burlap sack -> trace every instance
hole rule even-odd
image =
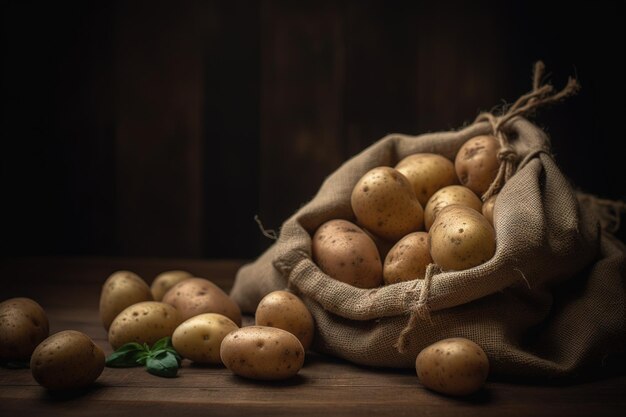
[[[551,377],[571,375],[602,366],[608,354],[624,351],[626,328],[624,274],[626,265],[624,245],[599,223],[606,224],[602,201],[574,190],[551,156],[549,140],[543,131],[523,117],[509,118],[501,128],[508,138],[511,171],[497,198],[494,215],[497,243],[495,257],[482,265],[462,271],[442,272],[430,267],[426,279],[389,285],[374,289],[360,289],[333,279],[322,272],[311,259],[311,237],[321,224],[332,219],[356,220],[349,204],[353,185],[369,170],[380,165],[392,166],[408,155],[421,152],[439,153],[453,160],[457,151],[465,141],[477,135],[493,133],[493,120],[479,121],[461,130],[412,136],[397,134],[386,136],[346,162],[325,180],[316,196],[283,224],[277,241],[255,261],[239,269],[231,295],[245,312],[253,313],[260,299],[269,292],[288,287],[301,296],[316,320],[316,334],[313,349],[364,365],[414,368],[416,355],[425,347],[443,338],[459,336],[469,338],[483,347],[490,359],[492,373],[510,376]]]

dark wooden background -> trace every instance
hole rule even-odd
[[[557,6],[545,1],[486,2],[312,1],[245,1],[241,0],[44,2],[43,1],[2,1],[2,88],[0,236],[3,256],[40,255],[104,255],[206,258],[252,258],[271,243],[261,235],[253,219],[257,213],[267,228],[278,228],[283,220],[314,195],[322,180],[345,160],[389,132],[413,134],[457,128],[503,100],[510,102],[529,88],[532,62],[543,58],[555,85],[560,86],[574,73],[584,87],[578,97],[543,112],[535,120],[550,133],[557,161],[576,186],[604,197],[626,199],[624,155],[615,149],[624,142],[624,2],[589,2],[579,6]]]

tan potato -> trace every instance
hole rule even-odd
[[[99,307],[100,315],[105,330],[108,330],[112,322],[120,312],[129,306],[144,301],[151,301],[153,298],[149,287],[143,279],[133,272],[122,270],[111,274],[104,283],[101,291]]]
[[[381,166],[368,171],[356,184],[351,195],[351,205],[359,224],[384,239],[392,241],[396,241],[409,233],[423,229],[423,208],[416,196],[412,186],[406,177],[391,167]]]
[[[105,356],[103,350],[88,336],[82,332],[71,330],[67,330],[53,334],[38,345],[31,357],[30,366],[33,377],[41,385],[50,390],[68,390],[84,388],[93,383],[101,374],[105,365]]]
[[[47,316],[43,308],[35,301],[29,298],[18,297],[9,299],[0,303],[0,361],[7,361],[26,360],[30,358],[32,353],[39,343],[49,336],[49,324]]]
[[[450,205],[441,210],[429,232],[431,240],[431,254],[433,261],[445,271],[467,269],[481,264],[492,258],[496,248],[495,231],[489,222],[478,212],[465,206],[457,205]]]
[[[370,237],[358,226],[346,220],[335,219],[322,224],[315,233],[312,239],[312,258],[321,270],[335,279],[360,288],[373,288],[382,285],[382,263],[376,246]]]
[[[413,186],[415,193],[423,208],[426,205],[430,197],[438,190],[446,186],[451,185],[458,184],[458,180],[453,162],[441,155],[430,153],[416,153],[408,156],[401,160],[395,167],[396,170],[404,175]]]
[[[229,370],[242,377],[261,380],[280,380],[294,377],[304,364],[305,351],[298,338],[289,332],[278,328],[259,326],[248,326],[232,332],[227,335],[222,342],[220,351],[222,361]]]
[[[287,331],[295,335],[301,343],[305,351],[309,349],[312,343],[315,329],[314,321],[313,317],[307,307],[299,297],[289,291],[279,290],[267,294],[260,302],[257,307],[255,314],[255,324],[258,326],[276,327]]]
[[[150,346],[163,337],[171,336],[174,331],[182,321],[178,312],[173,306],[162,302],[151,301],[147,301],[132,305],[123,310],[113,321],[109,329],[108,336],[109,342],[114,350],[129,342],[146,343]]]
[[[464,205],[473,209],[480,213],[482,208],[482,203],[479,197],[472,191],[466,187],[459,185],[452,185],[443,188],[434,193],[426,205],[424,212],[424,218],[426,230],[430,230],[439,212],[445,207],[452,204],[457,204]]]
[[[238,305],[220,288],[209,280],[202,278],[194,277],[185,279],[174,286],[165,294],[162,301],[175,307],[179,312],[182,320],[186,320],[194,316],[205,313],[216,313],[221,314],[229,318],[241,327],[241,311]]]
[[[495,227],[493,215],[495,203],[497,195],[497,194],[492,196],[483,203],[482,209],[482,213],[484,217],[488,220],[491,225]]]
[[[423,279],[428,265],[433,262],[430,252],[430,238],[428,233],[424,232],[415,232],[405,236],[391,249],[384,262],[383,273],[385,284],[390,284],[417,279]]]
[[[489,135],[482,135],[470,139],[464,143],[457,153],[454,164],[457,175],[462,185],[466,186],[480,196],[484,194],[496,177],[499,167],[498,153],[500,149],[500,143],[496,137]]]
[[[172,287],[183,280],[187,278],[191,278],[192,276],[189,272],[180,270],[173,270],[167,271],[161,273],[155,278],[150,287],[153,298],[156,301],[161,301],[165,293]]]
[[[421,384],[430,389],[447,395],[460,396],[470,394],[478,390],[484,385],[489,373],[489,360],[483,349],[477,344],[470,340],[463,338],[448,338],[435,343],[422,350],[416,358],[416,372]]]
[[[239,328],[232,320],[227,317],[220,314],[212,313],[205,313],[189,318],[178,326],[174,331],[172,337],[172,343],[176,351],[183,357],[198,363],[215,364],[221,364],[220,349],[222,341],[227,334]]]

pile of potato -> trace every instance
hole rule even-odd
[[[407,156],[394,167],[382,166],[374,168],[363,175],[354,186],[351,196],[351,205],[355,219],[333,219],[322,224],[315,232],[312,239],[312,257],[321,270],[331,277],[359,288],[373,288],[383,285],[424,278],[428,264],[435,263],[444,271],[464,270],[482,264],[493,257],[496,247],[496,238],[493,220],[494,195],[483,204],[481,198],[497,175],[499,165],[498,154],[500,147],[498,140],[494,136],[482,135],[470,139],[459,149],[454,162],[436,153],[418,153]]]

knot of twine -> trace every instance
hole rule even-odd
[[[534,64],[532,90],[521,96],[509,107],[504,106],[499,115],[495,115],[490,112],[484,112],[478,115],[475,122],[487,121],[491,127],[492,133],[498,140],[500,144],[500,150],[498,154],[498,159],[500,163],[497,175],[486,192],[482,196],[483,201],[498,193],[514,173],[517,155],[510,143],[504,129],[505,124],[516,116],[528,115],[539,107],[556,102],[575,94],[580,90],[580,85],[575,78],[569,77],[566,86],[560,91],[556,92],[551,84],[541,84],[545,69],[543,61],[538,61]]]
[[[430,320],[430,310],[428,305],[428,301],[432,279],[437,274],[441,272],[441,268],[437,264],[431,263],[426,270],[424,280],[416,280],[415,284],[412,289],[406,292],[407,297],[413,298],[413,302],[409,305],[408,309],[410,313],[410,317],[407,324],[401,332],[394,346],[400,353],[405,353],[408,343],[409,334],[415,329],[419,319],[426,320]],[[417,288],[421,282],[421,287],[419,292]],[[419,294],[416,301],[415,294]]]

